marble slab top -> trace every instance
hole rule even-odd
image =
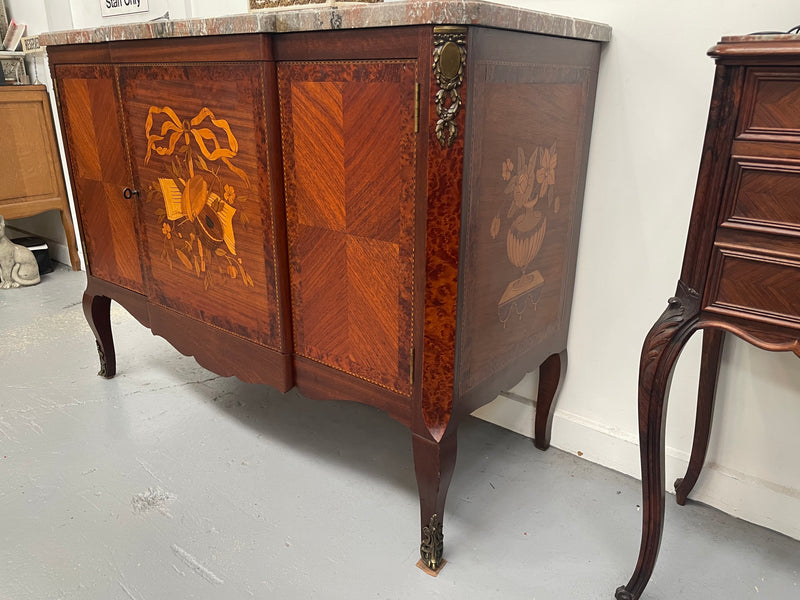
[[[434,24],[473,25],[514,30],[601,42],[610,41],[611,29],[608,25],[478,0],[409,0],[378,3],[344,3],[271,10],[220,17],[179,20],[161,20],[139,23],[110,25],[94,28],[43,33],[38,37],[42,46],[105,42],[122,40],[172,38],[251,33],[274,33]]]
[[[723,37],[719,43],[708,51],[709,55],[716,58],[731,57],[748,57],[755,58],[765,56],[778,57],[776,56],[793,57],[800,56],[800,34],[778,34],[769,33],[765,34],[754,34],[730,36]]]
[[[800,34],[780,33],[765,33],[759,34],[755,34],[739,35],[723,36],[720,43],[740,43],[763,42],[796,42],[800,41]]]

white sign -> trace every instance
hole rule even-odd
[[[149,10],[148,4],[150,0],[100,0],[101,6],[101,13],[103,17],[123,15],[144,12]]]

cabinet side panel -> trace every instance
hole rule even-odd
[[[125,287],[140,293],[144,291],[138,241],[136,232],[137,216],[134,201],[123,198],[123,189],[132,185],[119,118],[119,106],[113,68],[109,66],[81,66],[55,65],[54,72],[59,91],[61,114],[75,195],[87,257],[89,272],[96,277]]]
[[[119,67],[120,87],[126,116],[127,134],[140,187],[151,301],[276,350],[283,350],[274,250],[275,231],[269,182],[263,66],[257,63],[221,63],[201,64],[183,63]]]
[[[459,356],[461,392],[465,393],[499,372],[529,352],[532,360],[565,349],[570,310],[599,50],[596,44],[556,38],[482,30],[472,39],[475,62],[471,93],[468,185],[463,234]],[[523,370],[505,376],[504,385],[524,374]],[[529,364],[525,370],[533,370],[538,364]]]
[[[338,62],[280,62],[278,69],[282,116],[288,233],[295,353],[407,396],[411,393],[410,375],[413,311],[415,169],[414,97],[417,67],[415,61],[346,61]]]

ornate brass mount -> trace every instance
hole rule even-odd
[[[466,63],[466,28],[454,26],[442,26],[434,28],[433,70],[439,89],[436,93],[435,100],[436,110],[439,117],[435,129],[436,136],[442,147],[450,147],[454,142],[457,131],[455,118],[462,105],[462,101],[459,90],[463,82]]]
[[[105,353],[98,340],[96,343],[100,365],[100,369],[98,373],[99,376],[105,378],[110,378],[108,374],[108,365]]]
[[[443,539],[442,522],[437,513],[430,518],[429,525],[423,528],[423,538],[420,547],[421,560],[427,567],[433,571],[437,571],[443,564]]]

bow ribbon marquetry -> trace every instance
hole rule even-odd
[[[179,141],[183,138],[186,146],[190,146],[193,139],[205,159],[212,161],[220,160],[249,186],[247,175],[243,170],[233,165],[230,159],[238,154],[238,143],[227,121],[223,119],[217,119],[211,110],[205,106],[192,120],[181,120],[173,109],[167,106],[160,108],[151,105],[146,121],[147,150],[144,164],[149,162],[153,151],[162,156],[172,155]],[[161,114],[164,119],[156,133],[153,131],[154,123]],[[223,133],[227,141],[227,148],[221,144],[219,138]],[[211,125],[221,131],[214,132]],[[210,125],[203,122],[210,119]]]

